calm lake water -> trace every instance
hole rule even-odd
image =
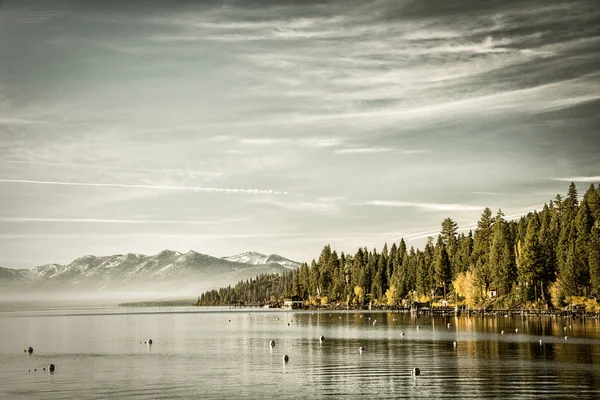
[[[103,309],[0,312],[0,399],[94,399],[117,398],[169,399],[180,398],[456,398],[600,398],[600,324],[597,320],[485,317],[435,318],[376,312],[301,312],[200,309],[120,309]],[[41,370],[51,362],[57,370],[52,374]],[[413,367],[420,367],[421,375],[415,378],[410,375]],[[35,349],[31,355],[22,352],[28,345]],[[281,358],[286,353],[290,362],[285,366]],[[151,346],[140,343],[150,338],[154,341]],[[275,340],[276,346],[270,350],[269,340]],[[327,338],[320,344],[319,335]]]

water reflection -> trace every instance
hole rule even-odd
[[[271,397],[290,398],[322,397],[385,398],[409,397],[420,398],[531,398],[535,397],[592,398],[597,395],[600,383],[600,327],[597,321],[515,316],[511,317],[430,317],[384,312],[229,312],[192,312],[176,309],[158,314],[134,312],[120,309],[89,312],[12,313],[0,315],[0,355],[4,361],[0,365],[0,397],[13,398],[45,397],[52,398],[104,398],[108,397],[175,398]],[[46,366],[51,362],[58,366],[55,375],[26,373],[31,368]],[[31,344],[36,350],[30,357],[21,350]],[[411,375],[412,368],[419,368],[422,374],[416,378]],[[289,355],[289,364],[282,364],[283,354]],[[152,347],[142,343],[149,338],[154,340]],[[564,340],[566,326],[570,340]]]

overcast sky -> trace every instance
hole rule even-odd
[[[0,266],[22,268],[53,262],[65,263],[85,254],[156,253],[165,248],[224,256],[250,250],[278,254],[304,262],[316,257],[325,243],[353,254],[358,246],[378,247],[405,237],[419,247],[428,235],[436,235],[444,218],[452,217],[464,230],[474,226],[485,206],[514,217],[540,207],[575,180],[581,193],[600,180],[600,10],[599,1],[501,1],[431,2],[419,0],[340,1],[38,1],[0,1]]]

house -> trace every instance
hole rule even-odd
[[[292,296],[292,299],[288,298],[284,299],[283,309],[302,309],[304,305],[304,302],[300,296]]]

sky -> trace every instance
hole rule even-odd
[[[588,1],[435,1],[410,0],[268,1],[32,1],[0,0],[0,267],[24,268],[49,263],[66,263],[85,254],[157,253],[165,248],[224,256],[252,250],[302,261],[311,261],[327,243],[339,251],[354,253],[359,246],[378,247],[405,238],[409,245],[422,246],[428,235],[437,236],[443,218],[454,218],[463,232],[473,228],[485,206],[513,218],[539,208],[574,181],[581,192],[600,181],[600,3]]]

